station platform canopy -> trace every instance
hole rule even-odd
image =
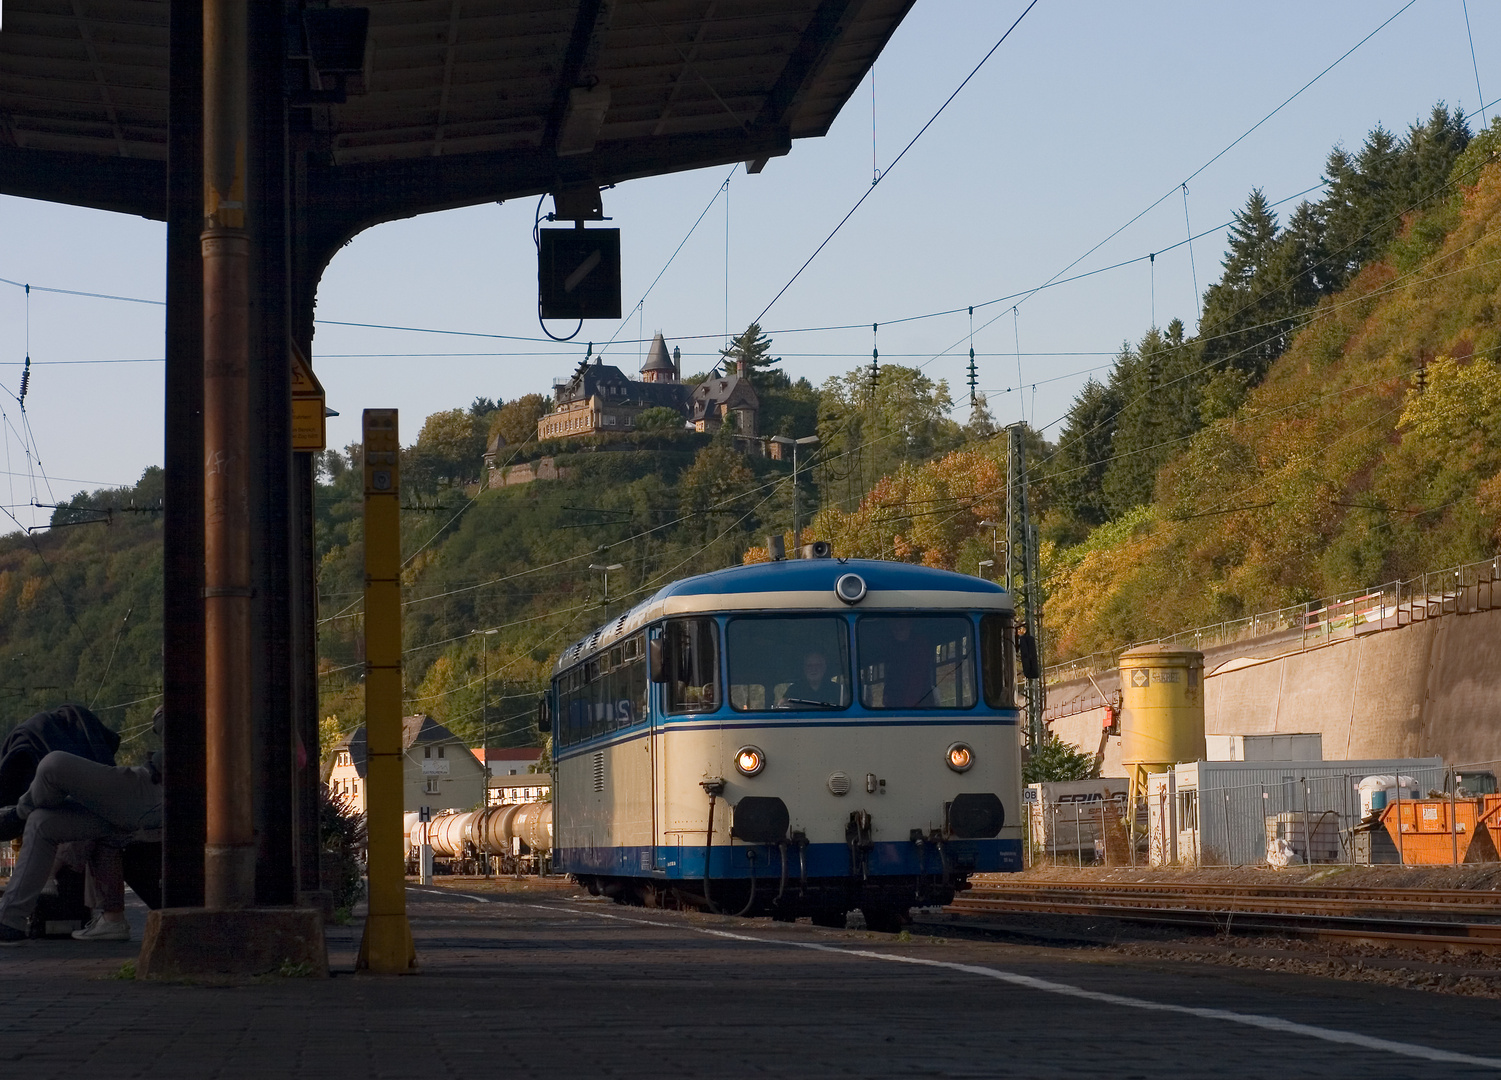
[[[366,0],[332,8],[325,0],[0,0],[0,193],[166,220],[163,555],[163,741],[171,767],[163,786],[163,895],[168,909],[249,903],[279,909],[320,891],[319,776],[301,748],[319,745],[313,447],[293,444],[292,358],[312,356],[316,286],[329,260],[353,235],[386,220],[550,192],[573,208],[564,220],[598,219],[598,189],[623,181],[741,161],[753,173],[801,139],[825,135],[911,7],[913,0]],[[210,580],[208,551],[228,552],[243,534],[256,557],[216,563]],[[234,482],[215,472],[218,495],[208,492],[204,460],[235,462]],[[253,835],[254,882],[245,872]]]
[[[287,99],[307,142],[306,191],[309,204],[342,206],[341,229],[350,234],[381,220],[592,183],[603,184],[744,160],[754,170],[800,138],[823,136],[911,6],[913,0],[368,0],[368,33],[359,69],[332,79],[312,66],[308,17],[322,6],[288,4]],[[165,0],[6,0],[0,35],[0,193],[162,218],[166,217],[169,96],[170,4]]]

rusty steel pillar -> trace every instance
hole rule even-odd
[[[202,234],[204,326],[204,553],[206,778],[205,906],[218,910],[245,908],[255,903],[255,852],[254,826],[251,606],[249,360],[250,240],[246,225],[248,134],[248,0],[204,0],[204,226]]]
[[[191,908],[203,905],[204,822],[203,481],[203,273],[201,255],[203,176],[202,2],[175,0],[170,4],[169,114],[166,291],[163,577],[163,702],[165,707],[163,809],[163,903],[170,908]]]
[[[201,210],[189,211],[182,195],[186,175],[173,171],[170,186],[185,217],[195,212],[202,296],[200,374],[201,443],[191,464],[200,492],[199,563],[202,712],[169,720],[167,813],[169,905],[149,913],[135,972],[143,979],[263,974],[292,964],[315,975],[328,974],[321,910],[298,906],[293,821],[294,775],[299,762],[292,733],[292,639],[289,608],[291,480],[287,168],[281,6],[250,5],[247,0],[204,0],[202,7],[202,171],[196,175]],[[196,721],[202,737],[197,858],[202,906],[193,906],[189,838],[195,762],[190,751],[179,773],[171,756]],[[187,562],[192,540],[185,537],[183,558],[168,563],[169,595],[181,595],[195,568]],[[183,249],[170,266],[189,267],[186,219],[174,235]],[[170,666],[187,683],[181,640]],[[183,438],[168,461],[184,465]],[[174,28],[190,19],[174,2]],[[184,627],[170,627],[166,640],[181,639]],[[178,493],[192,486],[180,478],[170,490]],[[182,357],[188,334],[170,355]],[[178,155],[192,169],[197,155]]]
[[[295,667],[291,621],[291,535],[293,520],[289,295],[289,221],[284,27],[288,19],[283,3],[250,4],[248,42],[248,201],[251,248],[249,401],[250,431],[251,582],[254,589],[251,635],[254,652],[251,707],[254,718],[254,824],[256,844],[255,893],[258,906],[287,906],[297,901],[294,811],[294,786],[297,758],[292,722]]]

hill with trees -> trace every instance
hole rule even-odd
[[[1331,155],[1326,198],[1295,212],[1286,228],[1277,229],[1255,195],[1240,216],[1223,279],[1206,293],[1204,332],[1196,341],[1152,333],[1122,355],[1109,383],[1085,388],[1050,463],[1045,568],[1054,657],[1067,657],[1492,557],[1501,542],[1501,376],[1496,305],[1501,299],[1501,124],[1470,141],[1461,121],[1441,109],[1399,141],[1377,129],[1357,156]]]
[[[1082,388],[1054,442],[1025,430],[1044,557],[1047,658],[1056,660],[1498,554],[1501,539],[1501,121],[1472,139],[1462,119],[1441,106],[1399,138],[1377,128],[1354,155],[1337,148],[1327,160],[1324,195],[1291,210],[1284,224],[1256,190],[1236,219],[1220,278],[1207,288],[1198,335],[1176,320],[1123,346],[1109,375]],[[727,427],[715,436],[688,431],[670,408],[630,432],[538,442],[537,423],[552,397],[536,392],[505,403],[486,398],[428,417],[403,455],[404,630],[407,708],[431,714],[471,741],[512,746],[533,741],[532,706],[560,648],[676,577],[763,558],[768,531],[792,541],[790,463],[737,453]],[[976,574],[993,552],[993,522],[1005,513],[1006,443],[979,399],[960,425],[947,384],[900,365],[856,369],[816,387],[783,371],[760,327],[750,326],[724,352],[744,370],[761,400],[761,433],[821,437],[802,474],[803,536],[830,539],[839,555],[909,560]],[[0,679],[10,724],[65,697],[90,704],[128,739],[145,730],[160,691],[162,473],[152,468],[135,487],[80,494],[56,507],[50,530],[0,536]],[[320,671],[325,744],[362,721],[361,458],[357,444],[319,456],[316,513]],[[551,458],[560,478],[493,489],[479,483],[488,446],[502,467]]]

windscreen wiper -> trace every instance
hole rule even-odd
[[[817,708],[840,709],[844,707],[842,703],[834,703],[798,698],[783,698],[776,708],[782,708],[791,705],[807,706]]]

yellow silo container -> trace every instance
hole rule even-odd
[[[1202,652],[1146,644],[1123,653],[1120,659],[1122,762],[1130,776],[1133,797],[1144,790],[1146,775],[1163,772],[1179,763],[1203,760],[1206,755],[1203,675],[1204,661]]]

